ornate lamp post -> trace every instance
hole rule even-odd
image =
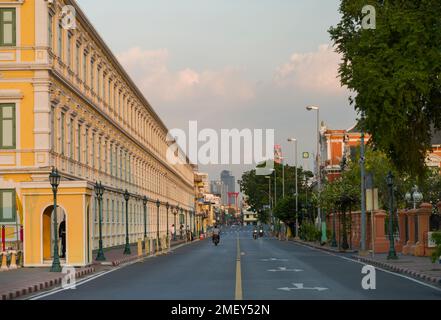
[[[174,218],[174,225],[175,225],[173,238],[175,242],[177,240],[176,236],[177,224],[176,217],[178,213],[179,210],[179,206],[177,206],[173,212]]]
[[[183,208],[180,208],[181,216],[183,215]],[[183,235],[182,234],[182,236],[183,236]],[[181,240],[182,240],[182,239],[181,238]]]
[[[168,202],[166,204],[166,218],[167,230],[167,234],[166,239],[168,245],[169,239],[169,210],[170,206]]]
[[[143,199],[144,218],[144,247],[145,245],[145,241],[147,238],[147,206],[148,200],[147,196],[144,196]]]
[[[347,230],[346,211],[349,205],[351,200],[349,196],[345,195],[344,195],[341,201],[342,201],[343,224],[342,245],[342,249],[345,250],[349,249],[348,239]]]
[[[159,227],[159,217],[160,205],[160,201],[159,198],[156,202],[157,210],[157,248],[159,245],[159,240],[160,236]]]
[[[393,172],[389,172],[386,178],[387,183],[389,190],[389,235],[390,245],[389,252],[387,258],[389,260],[394,260],[398,259],[395,249],[393,227],[394,205],[393,207],[394,198],[393,200],[394,193],[393,189],[394,181],[393,182],[394,177],[392,173]]]
[[[147,196],[144,196],[143,199],[144,215],[144,238],[147,238],[147,206],[148,200]]]
[[[331,247],[337,247],[338,245],[337,246],[336,235],[336,217],[337,213],[335,211],[333,214],[333,229],[332,236]]]
[[[61,177],[58,172],[56,168],[53,168],[49,176],[49,180],[52,187],[54,206],[53,204],[54,211],[53,209],[54,219],[54,256],[52,266],[50,270],[52,272],[61,272],[61,267],[59,257],[58,238],[58,234],[57,207],[57,190],[60,183]]]
[[[417,204],[421,202],[423,199],[423,194],[419,191],[418,186],[415,185],[412,189],[412,194],[411,192],[407,192],[405,196],[406,201],[409,203],[413,203],[413,209],[416,209]]]
[[[193,228],[192,226],[193,231],[192,231],[193,233],[193,237],[196,233],[196,219],[195,212],[196,211],[192,210],[193,222]]]
[[[130,255],[131,253],[130,245],[129,240],[129,231],[128,222],[129,224],[128,217],[128,202],[130,198],[130,195],[127,189],[126,189],[124,194],[124,198],[126,202],[126,240],[124,252],[125,255]]]
[[[103,249],[102,232],[102,202],[103,198],[104,188],[101,182],[96,182],[95,187],[95,192],[97,196],[99,209],[99,248],[96,259],[98,261],[105,261],[106,259],[104,255]]]

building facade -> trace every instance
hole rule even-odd
[[[323,123],[321,129],[321,169],[327,179],[331,182],[340,177],[342,164],[355,154],[361,143],[361,134],[359,129],[355,126],[347,130],[335,130],[327,128]],[[369,142],[371,136],[365,133],[365,145]]]
[[[223,171],[222,171],[220,176],[221,182],[227,187],[223,190],[224,194],[221,195],[223,205],[229,205],[228,192],[235,192],[235,178],[230,171],[225,170]]]
[[[169,143],[167,139],[167,128],[127,74],[77,4],[71,0],[0,0],[0,142],[0,224],[5,225],[8,245],[13,245],[18,238],[19,228],[23,228],[24,266],[46,266],[52,258],[53,232],[53,196],[48,177],[52,167],[57,168],[62,177],[58,192],[58,222],[66,220],[67,256],[61,263],[78,266],[90,264],[93,259],[93,251],[98,245],[98,225],[99,219],[96,196],[93,190],[95,181],[101,181],[104,186],[102,226],[104,248],[122,245],[125,240],[125,224],[129,225],[130,243],[143,237],[146,224],[148,236],[156,237],[158,226],[161,235],[166,233],[174,218],[173,210],[167,208],[166,204],[182,209],[189,225],[194,225],[194,178],[192,165],[172,165],[165,160]],[[123,194],[126,189],[129,193],[127,221]],[[147,208],[147,222],[143,219],[144,207],[142,199],[146,195],[148,199]]]

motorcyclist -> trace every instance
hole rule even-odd
[[[213,229],[213,233],[212,237],[213,243],[216,238],[219,240],[220,240],[220,230],[216,224]]]
[[[254,228],[253,233],[253,238],[256,239],[257,239],[258,233],[258,232],[257,228]]]

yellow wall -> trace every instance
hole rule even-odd
[[[17,148],[23,150],[30,150],[34,148],[34,137],[33,133],[34,123],[34,91],[31,83],[17,82],[11,83],[0,83],[0,90],[7,90],[11,89],[16,90],[20,90],[23,95],[23,99],[21,99],[18,111],[19,118],[17,118],[17,129],[21,130],[17,133]],[[34,156],[33,152],[22,152],[21,155],[21,166],[34,166]],[[17,75],[14,73],[9,72],[3,74],[3,79],[10,79],[14,75],[19,77],[22,75]],[[32,76],[33,72],[26,72],[25,76]],[[11,150],[12,155],[15,151]],[[20,142],[18,141],[18,137],[20,137]],[[19,142],[21,146],[18,146]],[[2,153],[4,154],[9,154],[9,153]]]
[[[86,265],[85,259],[87,246],[84,240],[86,229],[86,221],[83,215],[86,199],[89,193],[88,189],[82,188],[66,188],[60,187],[57,198],[59,206],[64,209],[66,216],[67,248],[67,259],[66,263],[72,265]],[[52,205],[53,199],[51,188],[28,189],[24,188],[22,192],[24,199],[25,218],[24,239],[24,249],[25,255],[24,262],[26,266],[37,265],[41,265],[43,261],[43,237],[42,232],[43,212],[47,207]],[[50,248],[51,252],[54,248]]]

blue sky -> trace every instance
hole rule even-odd
[[[335,73],[340,58],[325,44],[330,44],[328,28],[339,21],[339,0],[127,0],[123,2],[114,0],[76,0],[103,38],[124,65],[129,73],[169,128],[187,128],[188,120],[198,120],[201,127],[218,129],[243,128],[276,128],[276,142],[281,143],[288,161],[292,162],[291,147],[286,142],[286,137],[293,136],[299,138],[299,150],[314,151],[315,119],[313,114],[304,111],[307,104],[320,104],[322,118],[332,129],[350,128],[356,116],[348,104],[348,91],[339,88]],[[215,179],[223,166],[201,167]],[[229,167],[238,177],[246,167],[242,166]]]

